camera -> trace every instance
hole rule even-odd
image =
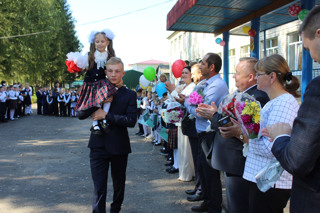
[[[226,116],[218,120],[218,123],[220,127],[228,127],[233,125],[233,124],[229,116]]]

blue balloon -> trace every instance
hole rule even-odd
[[[136,92],[139,88],[140,90],[140,85],[138,84],[136,87]]]
[[[217,44],[221,44],[219,43],[223,40],[221,38],[217,38],[216,41]]]
[[[166,90],[165,85],[164,83],[159,83],[156,88],[156,92],[157,92],[159,98],[163,98],[162,97],[165,92],[167,92],[167,88]]]

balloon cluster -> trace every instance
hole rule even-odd
[[[248,34],[250,37],[254,37],[256,35],[256,31],[253,29],[252,29],[248,26],[244,26],[242,29],[243,33]]]
[[[151,81],[153,81],[156,75],[156,72],[154,68],[149,66],[144,69],[143,75],[141,75],[139,80],[140,86],[142,89],[146,89],[149,85]]]
[[[310,11],[306,9],[302,9],[299,5],[294,4],[289,7],[288,12],[291,16],[296,17],[298,17],[302,22],[306,16],[309,12]]]
[[[222,45],[220,46],[225,46],[225,41],[224,41],[220,38],[218,38],[214,41],[216,41],[216,43]]]

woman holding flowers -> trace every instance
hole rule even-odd
[[[177,149],[174,149],[174,163],[173,168],[179,168],[179,180],[184,181],[191,181],[195,173],[193,159],[190,145],[189,141],[188,136],[182,133],[181,122],[175,124],[178,126],[177,145]],[[181,79],[184,83],[181,91],[179,91],[179,88],[174,89],[173,85],[166,83],[168,91],[170,92],[171,97],[178,97],[178,93],[182,94],[188,97],[195,88],[195,84],[192,79],[191,68],[190,66],[186,66],[182,71]]]
[[[270,99],[270,100],[261,110],[260,117],[260,130],[266,127],[266,126],[281,122],[287,123],[292,126],[294,120],[297,115],[299,107],[298,103],[295,98],[299,96],[296,91],[299,87],[300,84],[298,78],[292,75],[287,63],[283,57],[277,54],[276,54],[265,57],[256,63],[255,68],[257,72],[256,76],[257,82],[257,88],[267,93]],[[257,139],[249,139],[249,147],[243,177],[245,179],[249,182],[249,208],[251,213],[259,212],[282,212],[285,207],[290,196],[290,191],[292,183],[292,176],[286,171],[284,171],[273,187],[264,193],[259,190],[257,186],[255,177],[259,172],[263,168],[275,159],[271,151],[272,144],[265,135],[263,137],[260,131]]]

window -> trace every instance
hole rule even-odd
[[[247,46],[242,46],[240,50],[240,55],[241,59],[243,57],[250,57],[250,45],[245,45]]]
[[[235,49],[230,49],[229,52],[229,74],[234,74],[235,72],[236,62]]]
[[[276,36],[275,38],[271,38],[266,40],[266,53],[267,57],[269,55],[278,53],[278,39]],[[261,52],[261,58],[265,57],[264,56],[264,41],[261,41],[261,47],[262,45]]]
[[[302,68],[302,47],[303,49],[302,41],[301,37],[298,32],[294,32],[296,33],[289,34],[288,37],[288,63],[290,70],[301,70]]]

